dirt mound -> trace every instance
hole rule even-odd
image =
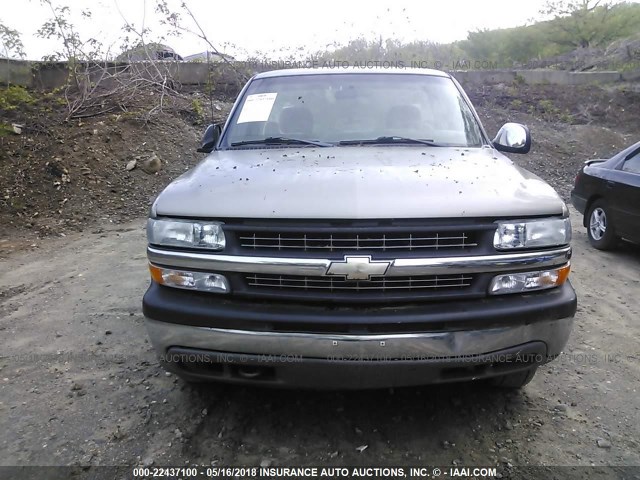
[[[65,122],[61,120],[66,107],[61,99],[32,93],[32,101],[2,112],[7,125],[17,124],[21,126],[19,135],[5,128],[0,140],[0,251],[10,249],[13,244],[29,244],[43,236],[61,235],[90,226],[97,228],[104,224],[118,223],[145,215],[156,194],[169,182],[197,163],[204,155],[195,152],[205,123],[200,110],[192,108],[196,98],[184,99],[171,111],[154,116],[151,122],[146,123],[136,119],[135,115],[125,112]],[[216,102],[216,121],[224,120],[230,107],[227,102]]]

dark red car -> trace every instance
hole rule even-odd
[[[584,225],[587,229],[590,242],[595,248],[603,250],[614,248],[622,238],[640,244],[640,141],[607,160],[588,160],[575,178],[575,186],[571,193],[571,200],[576,209],[584,215]]]

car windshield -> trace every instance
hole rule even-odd
[[[382,144],[478,147],[484,143],[479,124],[459,90],[450,78],[429,75],[380,73],[354,74],[335,74],[312,74],[263,78],[253,80],[245,92],[229,123],[219,148],[254,148],[279,146],[310,147],[337,145],[344,146]]]

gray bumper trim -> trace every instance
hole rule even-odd
[[[546,342],[548,355],[553,356],[559,354],[566,343],[572,327],[573,317],[515,326],[462,331],[398,334],[361,335],[263,332],[212,328],[173,324],[146,319],[146,325],[153,345],[160,356],[165,355],[168,348],[175,346],[234,353],[275,355],[282,356],[299,356],[307,358],[328,359],[343,358],[349,360],[402,359],[407,360],[431,357],[441,358],[483,354],[508,348],[533,341]]]

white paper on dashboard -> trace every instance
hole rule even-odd
[[[266,122],[269,117],[278,93],[262,93],[256,94],[248,95],[245,101],[241,112],[236,123],[259,122]]]

